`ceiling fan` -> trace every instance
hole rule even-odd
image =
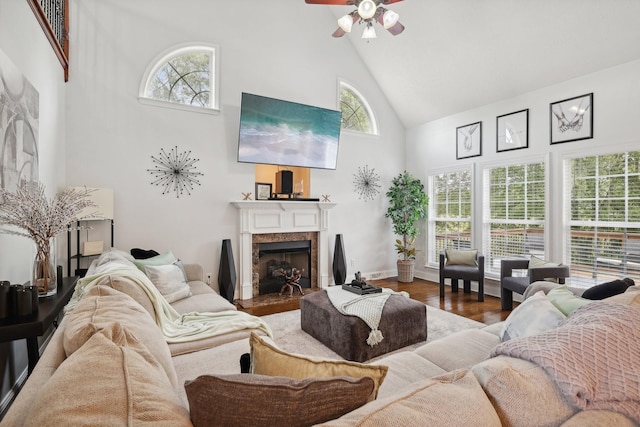
[[[397,35],[403,32],[405,28],[399,21],[399,15],[395,12],[388,9],[382,6],[398,2],[403,0],[304,0],[308,4],[339,5],[355,6],[357,9],[345,15],[338,20],[338,24],[339,28],[331,35],[335,38],[341,37],[352,30],[353,25],[359,22],[366,24],[362,37],[366,39],[377,37],[373,25],[373,21],[377,21],[381,25],[393,35]]]

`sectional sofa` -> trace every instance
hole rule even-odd
[[[596,396],[583,396],[577,386],[570,390],[541,365],[525,358],[531,355],[517,346],[505,347],[505,330],[514,344],[528,341],[517,334],[545,336],[549,345],[561,343],[563,334],[549,335],[566,327],[567,320],[586,314],[584,322],[597,330],[609,307],[640,322],[640,292],[634,286],[625,293],[595,304],[598,314],[581,307],[565,318],[558,315],[556,324],[547,322],[536,331],[522,327],[550,317],[544,293],[535,293],[524,309],[515,309],[509,320],[479,329],[462,331],[412,350],[394,353],[371,364],[322,360],[282,352],[269,336],[270,330],[251,316],[241,318],[246,327],[196,339],[166,341],[172,331],[159,323],[169,309],[132,279],[140,269],[127,254],[111,249],[94,262],[86,276],[101,278],[72,299],[72,303],[33,372],[2,421],[1,426],[120,425],[186,426],[217,425],[292,425],[315,423],[331,426],[431,425],[458,426],[629,426],[638,425],[640,416],[632,407],[640,403],[634,391],[620,397],[617,386],[639,390],[633,372],[628,377],[621,371],[614,388],[590,384]],[[236,309],[202,281],[202,267],[185,263],[182,268],[188,280],[189,294],[169,304],[177,313],[214,313],[206,316],[232,317]],[[598,374],[610,366],[623,370],[628,366],[640,366],[640,338],[632,325],[621,335],[637,342],[617,355],[595,346],[596,351],[607,358]],[[240,356],[251,351],[253,375],[241,374]],[[585,360],[573,360],[578,367]]]

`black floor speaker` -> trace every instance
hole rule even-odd
[[[337,234],[336,236],[334,252],[333,257],[333,273],[335,285],[341,285],[346,283],[346,278],[347,270],[344,247],[342,234]]]
[[[230,239],[223,239],[222,246],[218,278],[219,291],[222,297],[226,298],[229,302],[233,303],[235,291],[236,277],[236,273]]]
[[[276,194],[293,194],[293,171],[283,170],[276,173]]]

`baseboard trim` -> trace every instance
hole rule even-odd
[[[20,391],[24,385],[28,377],[28,367],[22,371],[22,372],[15,383],[13,384],[0,403],[0,420],[2,420],[15,399]]]

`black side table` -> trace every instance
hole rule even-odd
[[[38,337],[43,335],[55,321],[73,294],[78,277],[71,277],[63,278],[62,286],[57,288],[57,293],[52,296],[39,299],[39,309],[37,315],[35,313],[32,318],[28,318],[21,321],[17,320],[4,321],[0,322],[0,342],[4,342],[22,339],[27,339],[28,363],[28,374],[32,372],[39,359]]]

